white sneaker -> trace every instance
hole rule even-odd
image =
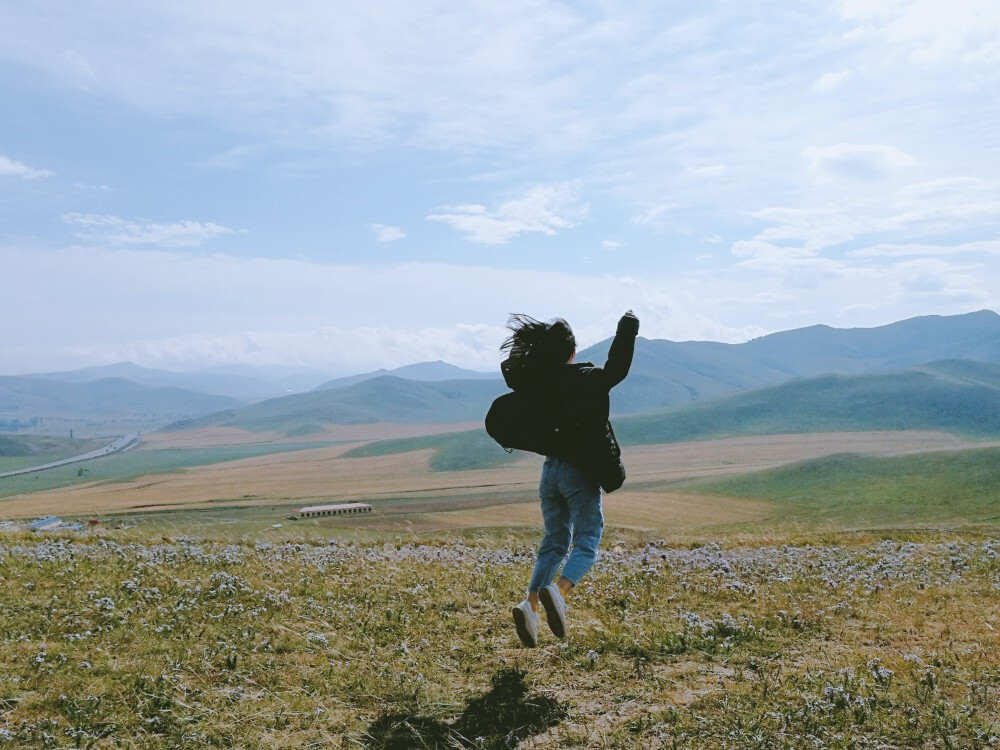
[[[554,635],[561,639],[566,635],[566,604],[557,585],[551,584],[539,591],[539,599],[545,611],[548,625]]]
[[[524,646],[532,648],[537,646],[538,615],[534,611],[528,601],[526,599],[512,609],[512,613],[518,636]]]

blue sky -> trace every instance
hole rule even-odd
[[[917,315],[1000,309],[1000,5],[992,0],[845,0],[838,2],[507,2],[242,3],[9,0],[0,7],[0,261],[5,282],[0,300],[0,375],[126,361],[174,370],[229,363],[302,365],[338,374],[437,358],[480,370],[494,368],[508,312],[567,317],[584,345],[607,337],[624,309],[636,309],[646,337],[730,341],[807,325],[874,326]]]

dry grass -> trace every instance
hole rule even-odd
[[[206,508],[247,507],[364,500],[382,511],[379,500],[417,498],[428,502],[421,515],[403,518],[380,515],[375,524],[387,528],[444,529],[481,526],[537,523],[536,508],[522,505],[535,499],[541,457],[530,455],[502,468],[456,472],[434,472],[429,469],[430,451],[348,459],[341,456],[359,443],[348,444],[258,457],[114,483],[88,484],[12,497],[3,502],[4,513],[12,518],[45,514],[75,515]],[[969,443],[946,433],[920,432],[887,432],[883,433],[842,433],[738,438],[668,445],[627,447],[626,454],[629,476],[627,486],[607,499],[607,514],[611,524],[648,529],[703,528],[754,520],[765,515],[770,507],[764,502],[687,496],[654,484],[755,470],[840,452],[900,453],[968,447]],[[147,437],[149,447],[219,445],[227,441],[250,440],[249,433],[215,429],[185,433],[164,433]],[[349,427],[368,436],[393,432],[395,437],[415,426],[364,425]],[[364,524],[345,519],[347,529]]]
[[[143,443],[156,448],[180,448],[308,442],[337,441],[363,442],[465,431],[481,427],[481,423],[408,424],[382,422],[350,425],[324,425],[322,431],[290,437],[284,433],[272,431],[252,431],[227,427],[212,427],[178,431],[149,433],[143,436]]]
[[[0,613],[0,747],[195,748],[646,748],[794,749],[995,748],[1000,744],[1000,544],[958,535],[887,540],[845,535],[750,541],[734,546],[675,547],[615,532],[593,571],[570,597],[570,632],[561,642],[545,631],[538,649],[521,649],[510,622],[510,606],[520,598],[532,564],[533,549],[506,534],[483,535],[477,542],[443,536],[373,544],[227,544],[201,540],[162,541],[118,534],[58,541],[29,536],[0,538],[0,583],[16,592]]]

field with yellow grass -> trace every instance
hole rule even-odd
[[[569,599],[570,631],[563,641],[544,631],[538,649],[523,649],[514,632],[509,610],[523,595],[539,536],[536,490],[541,457],[524,455],[482,469],[442,470],[435,451],[461,451],[468,425],[433,428],[381,424],[334,428],[300,437],[218,428],[148,435],[133,451],[0,485],[0,509],[7,518],[49,514],[105,520],[100,527],[75,534],[0,534],[0,584],[11,594],[0,609],[0,748],[368,748],[372,750],[544,748],[717,748],[732,749],[1000,748],[1000,549],[995,538],[1000,464],[998,444],[927,431],[779,435],[625,447],[629,481],[604,501],[608,528],[597,566]],[[301,505],[342,501],[371,502],[372,515],[288,521]]]
[[[122,456],[110,456],[90,463],[86,475],[71,467],[39,473],[21,481],[22,492],[0,486],[0,512],[10,519],[52,514],[70,517],[129,518],[181,532],[220,523],[234,533],[267,531],[303,505],[359,501],[373,504],[372,516],[296,522],[294,532],[434,531],[465,528],[537,525],[536,490],[541,457],[519,453],[515,460],[491,468],[454,471],[433,470],[434,448],[355,457],[358,448],[379,441],[462,431],[469,425],[432,426],[373,424],[329,427],[323,433],[297,438],[225,428],[157,433],[144,436],[141,446]],[[740,475],[836,454],[851,453],[885,456],[970,448],[971,442],[943,432],[902,432],[830,433],[732,438],[661,445],[629,446],[625,452],[629,478],[624,488],[606,498],[607,522],[616,526],[660,532],[721,530],[752,522],[779,521],[786,511],[765,498],[697,494],[686,489],[690,481]]]

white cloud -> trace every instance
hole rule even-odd
[[[235,233],[232,229],[210,222],[184,221],[166,224],[143,221],[129,221],[110,215],[71,213],[62,217],[64,222],[77,228],[77,236],[90,240],[103,242],[115,245],[155,245],[165,247],[197,246],[217,237]]]
[[[950,245],[938,244],[910,243],[887,243],[877,244],[847,253],[847,257],[868,258],[925,257],[939,257],[972,254],[980,254],[1000,256],[1000,239],[959,243]]]
[[[973,61],[1000,61],[1000,6],[993,0],[952,0],[945,2],[938,0],[841,0],[840,13],[845,18],[859,23],[861,31],[881,37],[890,43],[908,50],[912,59],[918,62],[939,62],[948,60]]]
[[[845,257],[870,258],[928,254],[933,255],[956,254],[967,252],[991,252],[993,240],[1000,232],[1000,182],[970,178],[950,178],[909,184],[895,191],[875,192],[837,201],[801,207],[772,207],[758,211],[753,215],[768,224],[751,238],[737,241],[732,245],[732,253],[744,263],[765,264],[774,267],[796,259],[817,258],[835,252],[839,246],[873,237],[867,248],[846,248]],[[984,234],[991,239],[965,240],[946,245],[932,236],[970,232]],[[921,236],[927,237],[922,241],[914,241]]]
[[[814,90],[821,93],[827,93],[839,87],[849,76],[851,72],[844,70],[839,71],[834,71],[825,73],[816,80],[813,85]]]
[[[915,161],[912,156],[891,145],[843,143],[824,147],[807,147],[802,154],[808,162],[810,172],[819,176],[836,178],[843,177],[861,180],[878,179],[888,176],[895,170],[913,165]]]
[[[665,214],[680,207],[677,203],[668,202],[652,205],[635,215],[630,219],[630,223],[641,225],[653,225],[659,223]]]
[[[697,167],[688,167],[687,172],[698,177],[713,177],[720,176],[726,172],[727,168],[727,164],[713,164]]]
[[[767,306],[790,303],[795,301],[795,297],[785,294],[781,294],[773,292],[762,292],[757,294],[745,297],[733,298],[723,298],[718,301],[720,305],[749,306]]]
[[[73,347],[72,354],[84,361],[116,362],[131,361],[178,369],[233,363],[261,365],[282,364],[323,369],[335,374],[368,371],[382,367],[396,367],[420,361],[441,360],[483,370],[496,369],[498,344],[506,335],[502,326],[456,324],[448,327],[360,327],[354,328],[326,327],[296,331],[255,330],[226,333],[197,333],[155,338],[144,338],[118,343],[90,344]]]
[[[31,180],[54,176],[55,172],[45,169],[39,169],[31,167],[23,163],[2,155],[0,155],[0,178],[5,177],[14,177]]]
[[[643,321],[643,336],[739,340],[759,329],[743,321],[727,323],[711,301],[726,286],[691,293],[680,276],[635,278],[606,275],[423,263],[388,266],[365,266],[150,250],[112,249],[87,246],[52,252],[0,248],[0,265],[26,281],[13,293],[0,296],[0,318],[26,320],[0,342],[0,359],[5,367],[39,371],[130,359],[149,366],[186,367],[227,362],[292,363],[345,372],[440,358],[467,367],[489,369],[498,365],[504,324],[510,312],[524,312],[544,320],[561,316],[572,322],[582,347],[611,336],[620,314],[632,307]]]
[[[601,244],[603,248],[612,250],[622,248],[624,244],[618,241],[610,240],[605,239],[607,240],[603,240]]]
[[[375,223],[369,226],[374,231],[377,242],[392,242],[406,237],[407,235],[398,227]]]
[[[560,230],[574,227],[588,212],[588,204],[580,203],[580,187],[575,181],[551,185],[542,185],[532,188],[519,197],[505,201],[493,210],[479,204],[450,206],[428,216],[427,220],[445,223],[466,234],[471,241],[483,244],[503,244],[524,233],[556,234]]]

